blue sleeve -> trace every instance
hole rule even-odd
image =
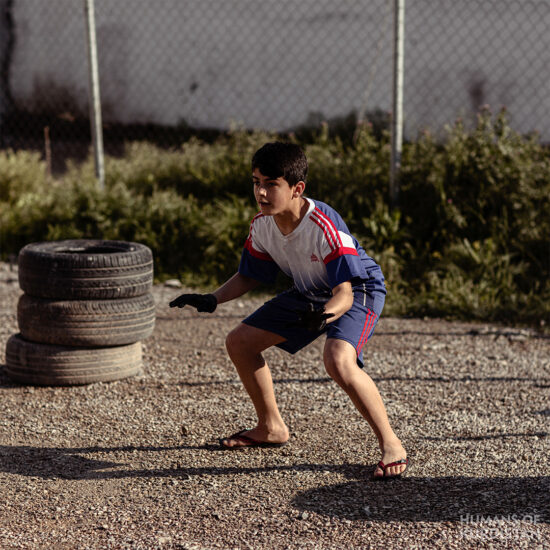
[[[358,255],[356,250],[355,253],[344,253],[331,260],[326,263],[327,274],[331,288],[333,288],[344,282],[365,277],[365,271],[360,257]]]
[[[275,281],[279,268],[275,261],[269,256],[266,254],[259,254],[253,249],[250,251],[248,246],[244,246],[238,271],[243,275],[254,279],[264,283],[273,284]]]

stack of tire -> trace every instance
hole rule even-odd
[[[142,369],[142,341],[153,332],[155,320],[155,306],[151,291],[153,279],[153,258],[151,250],[143,244],[129,242],[81,239],[27,244],[20,252],[18,260],[19,284],[24,293],[19,299],[17,315],[20,334],[11,335],[6,346],[6,373],[12,380],[23,383],[41,385],[75,385],[122,379],[140,373]]]

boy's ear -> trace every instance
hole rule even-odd
[[[301,196],[304,192],[305,188],[306,185],[304,181],[300,181],[295,184],[294,188],[293,197],[297,197]]]

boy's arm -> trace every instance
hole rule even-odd
[[[326,322],[332,322],[340,317],[352,307],[354,297],[350,280],[338,285],[331,290],[333,295],[325,305],[324,312],[333,315]]]
[[[245,276],[238,272],[237,272],[228,280],[212,293],[217,298],[217,303],[223,303],[239,297],[258,286],[260,282],[252,278]]]
[[[218,304],[229,301],[242,295],[256,287],[260,284],[257,280],[244,276],[238,272],[211,294],[182,294],[170,303],[170,307],[183,307],[186,305],[190,305],[196,308],[200,312],[207,312],[212,313],[216,308]]]

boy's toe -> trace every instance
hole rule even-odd
[[[377,465],[373,474],[373,478],[378,480],[381,479],[387,480],[390,479],[396,479],[400,478],[402,474],[406,471],[409,464],[409,458],[404,458],[385,465],[381,460]]]
[[[379,462],[375,468],[374,472],[373,473],[373,477],[378,478],[380,478],[384,476],[384,467],[382,462]]]
[[[230,448],[247,446],[251,444],[251,440],[245,435],[244,435],[247,430],[242,430],[242,431],[234,434],[230,436],[219,440],[222,447]]]
[[[280,442],[274,442],[255,439],[249,435],[254,430],[247,430],[245,429],[219,441],[222,448],[228,449],[253,447],[272,448],[281,447],[287,444],[287,440]]]
[[[405,470],[405,466],[403,465],[399,465],[401,466],[391,466],[393,467],[387,469],[386,471],[386,475],[397,475],[401,473]]]

